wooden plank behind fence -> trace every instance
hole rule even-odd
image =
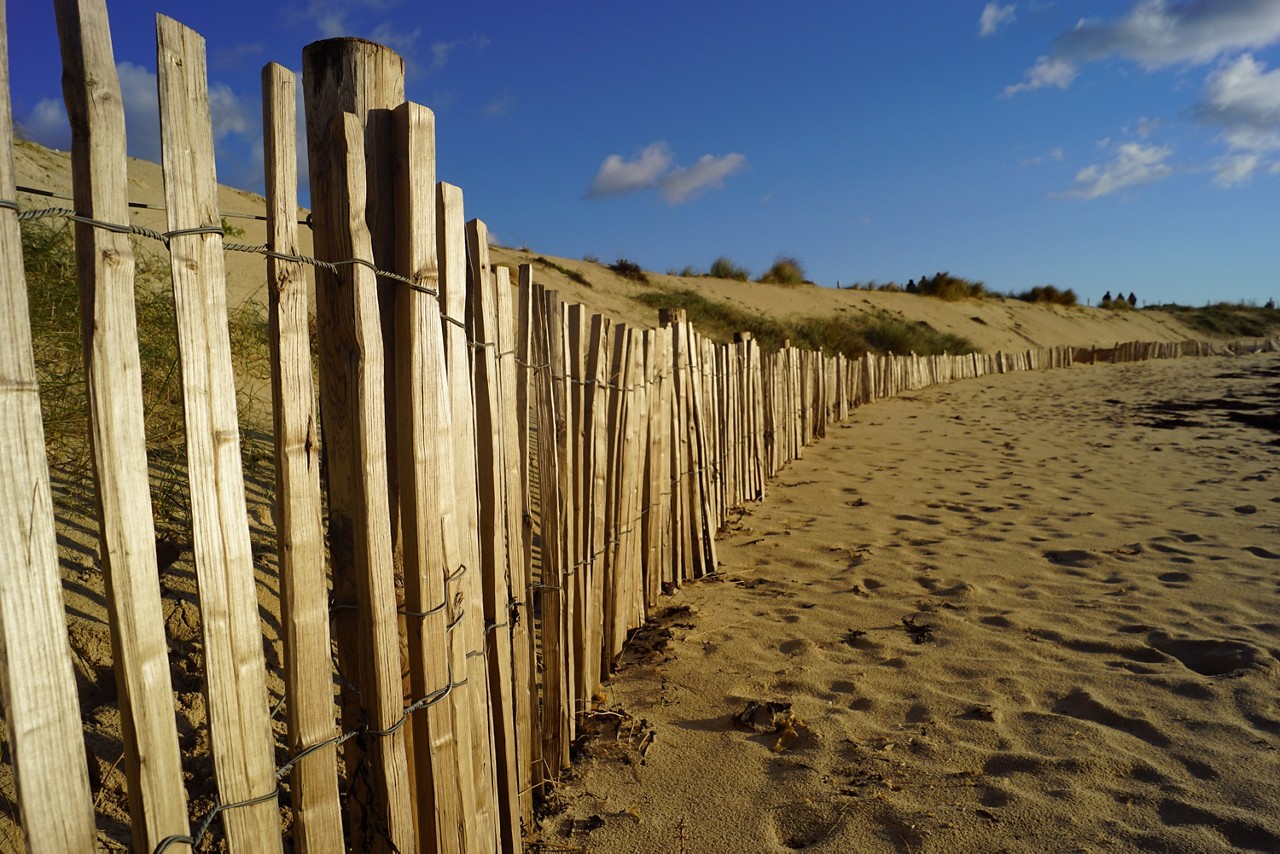
[[[585,467],[586,420],[585,415],[586,389],[584,382],[586,351],[586,312],[581,304],[568,304],[564,306],[565,350],[566,451],[571,461],[569,490],[571,511],[568,515],[567,550],[568,562],[574,569],[566,594],[572,602],[570,636],[573,651],[571,675],[575,700],[574,713],[578,720],[585,709],[584,703],[590,692],[587,668],[587,647],[590,577],[594,568],[588,558],[589,515],[586,503],[589,475]]]
[[[0,207],[0,698],[3,702],[9,750],[15,773],[22,829],[30,852],[92,852],[95,848],[94,816],[89,787],[71,655],[65,628],[52,503],[31,334],[17,210]],[[9,203],[16,198],[5,6],[0,1],[0,198]]]
[[[537,462],[540,498],[540,551],[541,635],[543,670],[542,712],[542,779],[557,779],[562,768],[568,765],[572,719],[567,652],[569,637],[565,606],[567,579],[563,550],[562,518],[565,508],[556,438],[557,406],[554,375],[563,369],[556,365],[551,348],[553,317],[559,316],[553,305],[559,301],[557,295],[538,286],[536,290],[533,315],[535,335],[534,363],[546,367],[537,371],[538,441]]]
[[[392,845],[402,850],[413,843],[416,831],[410,799],[404,729],[388,732],[403,715],[397,607],[387,495],[387,458],[383,380],[385,376],[376,277],[366,265],[352,264],[342,267],[341,288],[344,298],[344,326],[339,329],[320,328],[318,336],[348,334],[353,353],[358,355],[334,381],[343,383],[346,411],[334,415],[351,419],[351,447],[340,449],[349,455],[352,494],[347,498],[355,580],[360,700],[359,719],[377,734],[359,740],[368,792],[357,787],[350,801],[362,801],[352,828],[363,829],[365,838],[352,841],[381,851]],[[331,214],[334,222],[348,223],[348,232],[332,247],[339,258],[370,258],[372,249],[365,218],[364,129],[359,118],[349,112],[338,119],[342,127],[333,156],[338,157],[347,180],[337,190]]]
[[[481,557],[481,569],[485,631],[481,649],[486,650],[496,784],[496,809],[502,850],[517,850],[521,844],[517,794],[515,707],[511,635],[508,625],[510,584],[507,548],[508,534],[504,424],[501,380],[498,374],[499,338],[495,284],[489,260],[488,231],[482,220],[467,222],[468,272],[467,282],[468,322],[474,344],[473,369]]]
[[[281,850],[265,668],[245,498],[226,306],[226,287],[203,39],[193,31],[164,16],[157,16],[158,68],[164,182],[169,232],[207,228],[210,232],[171,236],[169,245],[180,358],[195,562],[200,602],[211,745],[221,804],[256,802],[221,813],[230,847],[261,851]]]
[[[415,713],[411,721],[413,772],[417,805],[419,850],[463,851],[468,841],[464,794],[472,777],[461,774],[459,747],[454,725],[456,697],[452,692],[448,632],[450,594],[446,579],[461,562],[453,463],[452,419],[439,303],[435,294],[439,281],[436,234],[434,115],[427,108],[406,102],[394,111],[397,161],[396,201],[398,238],[397,270],[415,284],[398,290],[397,364],[398,430],[406,614],[411,702],[434,696],[441,700]]]
[[[267,257],[276,483],[275,515],[279,563],[288,752],[292,755],[332,738],[335,733],[331,643],[319,473],[319,447],[314,397],[306,274],[301,263]],[[297,218],[296,81],[293,73],[273,62],[262,70],[268,249],[289,256],[299,254]],[[295,764],[290,779],[294,817],[293,842],[299,852],[342,851],[343,843],[335,744],[312,750]]]
[[[99,544],[113,654],[134,847],[148,851],[169,835],[187,835],[188,827],[158,573],[149,478],[134,295],[134,257],[128,235],[77,222],[75,231],[90,438],[99,524]],[[112,224],[129,222],[123,104],[111,46],[106,8],[102,0],[65,1],[55,4],[64,64],[63,89],[73,133],[72,154],[73,190],[77,212]]]
[[[460,709],[467,719],[461,724],[455,720],[463,750],[462,764],[469,767],[474,778],[474,790],[464,806],[474,817],[476,845],[483,849],[497,845],[499,824],[495,812],[495,786],[485,644],[483,579],[481,574],[479,517],[475,439],[475,406],[471,376],[471,354],[466,332],[466,232],[461,188],[442,182],[437,185],[437,232],[440,287],[453,424],[453,441],[463,575],[454,594],[461,593],[461,610],[453,616],[454,680],[467,683],[460,690]]]
[[[513,604],[513,619],[528,645],[526,660],[517,663],[517,667],[527,667],[529,696],[525,699],[530,709],[528,728],[517,742],[521,760],[520,768],[528,774],[528,780],[520,787],[521,813],[526,822],[532,822],[533,788],[544,778],[546,765],[542,760],[542,724],[537,673],[539,641],[532,602],[535,596],[534,553],[534,511],[540,512],[534,501],[536,470],[537,417],[533,410],[538,400],[537,383],[542,369],[535,352],[535,301],[532,265],[524,264],[519,266],[515,352],[517,436],[520,442],[520,493],[522,500],[522,521],[519,558],[523,562],[525,583],[516,592],[516,600]]]
[[[514,295],[509,269],[504,266],[494,270],[498,337],[499,402],[503,444],[502,458],[505,480],[507,538],[505,546],[505,565],[511,588],[499,619],[508,625],[495,630],[504,632],[511,642],[515,751],[513,805],[517,845],[522,824],[532,830],[531,793],[531,734],[536,685],[534,670],[536,663],[532,657],[532,615],[523,613],[519,603],[528,596],[531,582],[530,563],[525,556],[523,546],[525,492],[521,477],[522,458],[528,443],[517,409],[517,321],[514,306]]]

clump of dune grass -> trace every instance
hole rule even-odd
[[[719,256],[711,265],[707,275],[714,278],[742,281],[748,281],[750,277],[749,271],[725,256]]]
[[[1033,287],[1016,295],[1017,299],[1025,302],[1041,304],[1055,304],[1067,306],[1078,306],[1078,297],[1072,289],[1059,290],[1055,285],[1043,285]]]
[[[760,278],[760,282],[767,284],[796,285],[806,283],[806,279],[803,267],[800,261],[792,256],[779,256],[772,265]]]
[[[625,278],[644,284],[649,284],[649,280],[647,275],[643,269],[636,263],[624,258],[620,258],[613,264],[609,265],[609,269],[615,273]]]
[[[921,295],[934,297],[947,301],[958,301],[968,299],[982,299],[990,295],[983,282],[970,280],[953,275],[948,272],[940,272],[930,277],[922,277],[916,285],[916,291]]]

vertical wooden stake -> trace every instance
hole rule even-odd
[[[241,461],[236,402],[227,319],[225,274],[206,74],[204,40],[193,31],[164,16],[157,16],[158,65],[164,182],[169,232],[198,231],[171,237],[169,246],[181,367],[195,561],[200,599],[211,745],[221,802],[227,804],[262,799],[257,803],[223,812],[222,819],[231,848],[258,851],[281,851],[272,737]]]
[[[75,230],[91,452],[99,518],[99,544],[106,591],[134,847],[151,850],[166,836],[189,833],[155,551],[134,298],[134,258],[128,235],[77,222]],[[63,89],[73,133],[72,163],[75,204],[79,214],[114,223],[128,222],[124,116],[104,1],[55,3],[64,64]]]
[[[395,110],[396,164],[397,270],[415,284],[399,289],[396,337],[399,455],[404,551],[406,623],[408,635],[411,700],[418,700],[449,689],[451,677],[448,631],[450,596],[446,580],[460,563],[453,463],[452,421],[439,303],[435,294],[439,283],[436,234],[434,115],[427,108],[406,102]],[[450,693],[444,700],[417,712],[412,719],[413,778],[416,782],[419,850],[466,851],[468,840],[463,798],[471,778],[462,771],[454,724],[456,696]]]
[[[335,732],[331,645],[319,475],[319,453],[310,346],[307,282],[303,264],[267,257],[276,468],[276,519],[284,650],[286,711],[290,755],[331,739]],[[296,82],[293,73],[277,64],[268,64],[262,71],[268,248],[277,254],[299,254],[297,221]],[[295,820],[293,838],[299,852],[342,851],[343,841],[335,745],[309,751],[295,766],[290,779]]]
[[[0,208],[0,699],[4,708],[26,844],[31,852],[94,852],[95,830],[71,656],[64,620],[52,503],[29,319],[29,311],[17,211]],[[16,198],[12,119],[9,90],[6,13],[0,1],[0,199]]]
[[[466,332],[466,232],[461,188],[445,183],[437,184],[437,234],[440,269],[440,301],[443,311],[447,369],[453,417],[453,440],[462,563],[468,570],[460,579],[461,609],[453,618],[460,621],[453,629],[455,679],[467,682],[462,694],[467,720],[459,727],[459,738],[464,738],[462,761],[474,775],[474,789],[469,809],[474,818],[476,844],[482,848],[497,846],[499,824],[494,811],[496,791],[485,645],[483,580],[481,571],[475,407],[471,377],[471,354]]]

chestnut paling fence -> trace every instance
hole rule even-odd
[[[66,99],[73,130],[74,211],[21,212],[16,204],[6,46],[0,41],[0,560],[0,680],[25,841],[33,851],[93,851],[96,832],[65,622],[21,254],[19,218],[55,214],[74,219],[84,322],[84,355],[102,567],[121,720],[133,846],[138,851],[191,850],[215,834],[232,850],[518,851],[531,826],[534,795],[568,767],[570,746],[629,635],[673,588],[716,570],[716,533],[733,507],[762,498],[767,480],[855,407],[908,390],[993,373],[1203,354],[1215,348],[1193,342],[949,356],[831,356],[789,347],[767,354],[746,333],[726,345],[699,336],[680,311],[662,311],[657,329],[630,328],[562,300],[520,271],[490,265],[485,224],[464,220],[461,190],[436,181],[433,113],[404,99],[403,62],[390,50],[353,38],[314,43],[302,55],[316,258],[298,254],[294,75],[276,64],[262,70],[269,243],[261,247],[225,244],[217,201],[203,39],[173,20],[158,17],[157,40],[167,231],[175,298],[209,737],[217,788],[214,806],[193,815],[184,793],[150,504],[133,285],[122,112],[104,0],[56,0]],[[285,744],[273,735],[250,545],[227,320],[223,251],[256,251],[268,257]],[[314,271],[317,353],[311,353],[307,273]]]

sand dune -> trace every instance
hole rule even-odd
[[[791,316],[850,316],[881,311],[929,324],[937,330],[963,336],[984,350],[1024,350],[1029,347],[1109,345],[1118,341],[1179,341],[1196,336],[1174,318],[1161,312],[1115,312],[1083,307],[1032,305],[1012,300],[946,302],[907,294],[844,290],[827,287],[793,287],[651,273],[654,288],[695,289],[706,298],[776,318]],[[631,298],[645,287],[615,274],[599,263],[556,257],[533,250],[494,247],[493,263],[512,267],[531,262],[538,281],[558,290],[566,302],[577,302],[621,322],[652,329],[658,313]],[[24,142],[14,148],[19,184],[65,195],[71,194],[69,154]],[[266,265],[263,256],[237,252],[227,252],[228,302],[233,307],[247,300],[266,303]],[[265,242],[265,222],[234,215],[263,215],[265,208],[262,196],[224,186],[219,188],[219,203],[230,224],[245,231],[229,240],[256,246]],[[129,200],[159,207],[164,204],[163,180],[158,163],[129,159]],[[163,231],[166,227],[164,211],[144,208],[132,211],[132,223]],[[19,200],[24,208],[71,207],[67,201],[20,193]],[[536,261],[544,257],[557,267],[582,273],[590,288],[570,279],[554,267]],[[311,253],[309,228],[300,229],[301,251]],[[485,211],[468,209],[465,216],[485,218]],[[488,223],[500,232],[503,223]]]
[[[583,750],[580,776],[557,792],[565,813],[544,820],[546,839],[595,851],[885,851],[1280,850],[1280,452],[1274,392],[1280,360],[1275,356],[1102,366],[984,378],[865,407],[787,469],[722,541],[723,579],[678,591],[663,630],[646,633],[609,689],[608,707],[628,716]],[[1270,429],[1231,418],[1260,404],[1272,417]],[[1180,406],[1184,423],[1167,424],[1168,406]]]

